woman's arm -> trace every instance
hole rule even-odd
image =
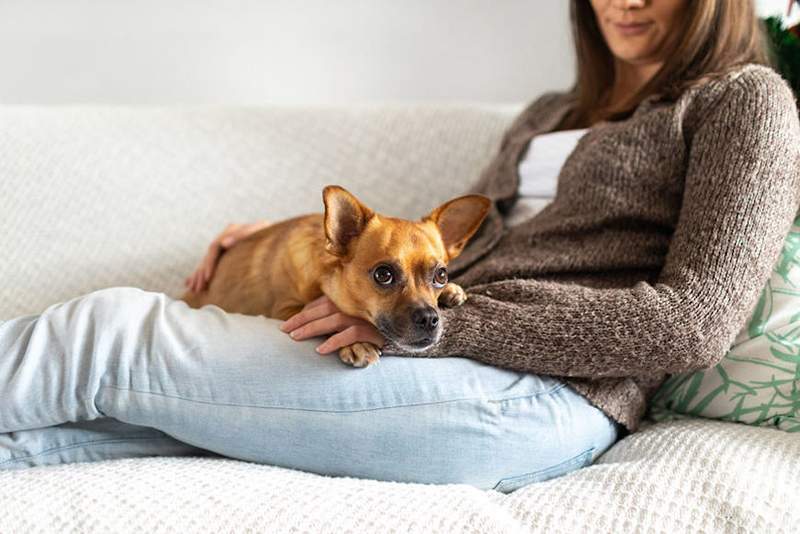
[[[683,204],[662,272],[655,284],[642,282],[626,289],[595,289],[582,286],[530,280],[501,281],[471,288],[469,300],[461,307],[443,311],[446,333],[438,346],[418,356],[464,356],[494,365],[526,372],[575,377],[627,376],[657,372],[671,373],[712,366],[722,358],[754,306],[774,264],[797,209],[800,184],[800,130],[794,98],[787,86],[776,76],[750,76],[746,74],[735,80],[706,117],[691,141]],[[384,347],[386,353],[403,353],[390,344]]]

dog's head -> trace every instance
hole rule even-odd
[[[446,202],[418,221],[410,221],[376,214],[345,189],[337,186],[329,186],[324,189],[326,250],[336,258],[338,263],[327,294],[344,313],[366,319],[376,326],[383,335],[398,345],[411,350],[424,350],[438,341],[442,328],[437,305],[438,297],[448,282],[447,263],[459,255],[468,241],[480,226],[490,207],[489,199],[480,195],[467,195]]]

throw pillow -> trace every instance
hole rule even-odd
[[[722,361],[712,369],[671,376],[657,392],[651,404],[651,417],[657,421],[679,418],[683,416],[697,416],[779,428],[791,432],[800,432],[800,215],[795,221],[785,241],[782,252],[764,289],[749,321],[737,336],[733,345]]]

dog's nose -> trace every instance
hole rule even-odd
[[[432,306],[427,306],[415,309],[412,314],[412,320],[417,329],[421,331],[428,332],[435,330],[439,322],[439,317],[437,312]]]

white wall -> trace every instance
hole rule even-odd
[[[467,100],[501,102],[526,101],[547,88],[567,87],[572,81],[572,62],[565,0],[54,0],[0,0],[0,102],[56,104],[82,102],[137,104],[239,104],[414,100]]]
[[[0,103],[66,104],[77,103],[169,105],[340,103],[358,101],[475,101],[515,103],[527,102],[544,90],[565,88],[572,83],[573,61],[568,27],[567,0],[0,0]],[[763,12],[785,11],[786,0],[758,0]]]
[[[784,17],[788,24],[795,24],[800,22],[800,6],[795,5],[792,10],[791,16],[786,17],[789,0],[756,0],[757,9],[762,16],[776,15]]]

